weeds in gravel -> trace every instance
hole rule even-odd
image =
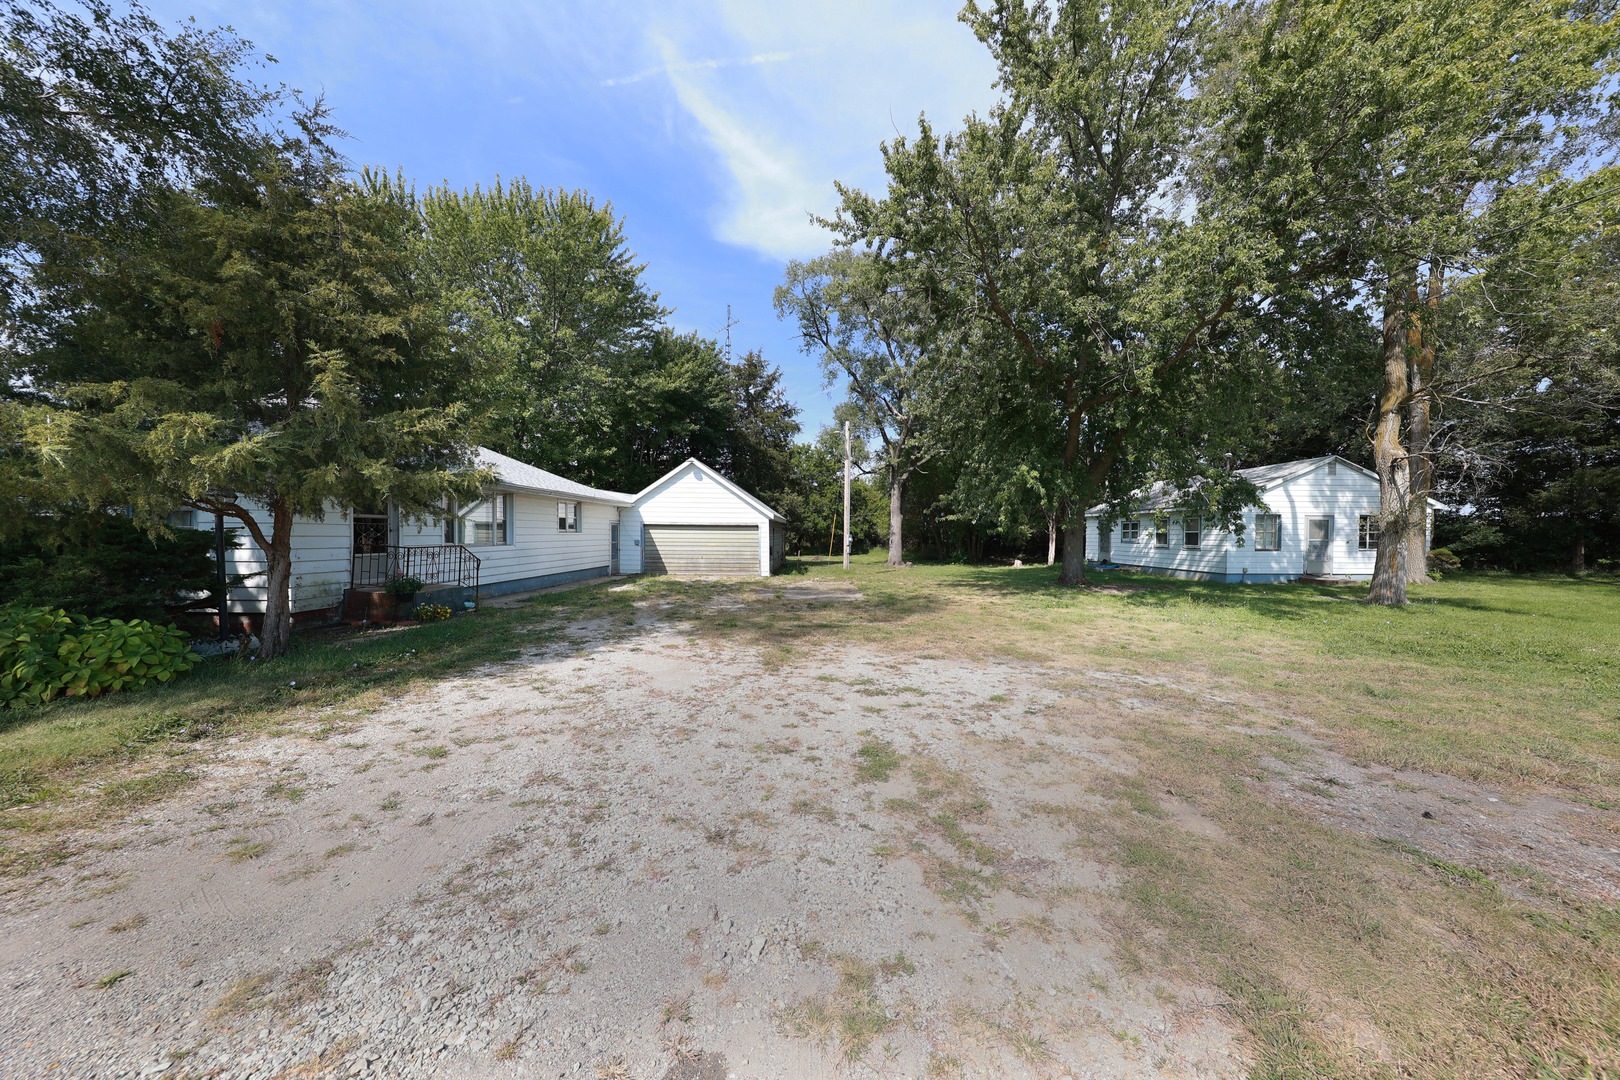
[[[134,974],[133,969],[121,969],[107,974],[97,979],[95,985],[100,990],[110,989],[124,979]]]
[[[876,995],[879,968],[850,954],[837,954],[830,959],[839,976],[838,986],[826,997],[805,1000],[782,1010],[778,1018],[791,1033],[823,1043],[834,1043],[846,1065],[860,1060],[875,1041],[895,1024]]]
[[[269,1004],[266,998],[274,976],[274,972],[265,972],[237,979],[208,1014],[208,1019],[217,1020],[250,1012]]]
[[[136,930],[145,925],[148,920],[144,914],[138,913],[110,925],[107,929],[106,933],[118,933]]]
[[[667,997],[662,1005],[660,1026],[665,1027],[674,1022],[689,1024],[692,1017],[690,1004],[692,995],[688,993],[684,995]]]
[[[886,782],[890,776],[901,764],[901,758],[891,742],[879,739],[870,739],[856,751],[858,762],[856,768],[856,778],[861,783],[875,783]]]
[[[606,1061],[596,1065],[595,1070],[597,1080],[631,1080],[632,1075],[627,1061],[623,1055],[618,1055]]]
[[[257,858],[263,855],[270,849],[271,845],[269,841],[253,841],[247,836],[236,838],[228,842],[225,857],[234,863],[238,863]]]

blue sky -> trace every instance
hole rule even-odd
[[[883,186],[879,142],[914,130],[919,112],[947,128],[994,103],[994,68],[986,51],[956,19],[956,0],[883,3],[804,0],[789,4],[724,2],[560,3],[351,0],[274,3],[160,0],[149,7],[160,20],[228,24],[278,60],[266,78],[326,96],[352,138],[345,152],[357,163],[399,167],[420,186],[445,182],[458,187],[524,174],[532,184],[586,190],[625,217],[628,238],[679,329],[720,336],[728,302],[734,307],[734,350],[758,348],[785,372],[789,394],[804,409],[805,439],[830,418],[837,389],[824,390],[814,360],[801,353],[790,326],[775,319],[770,300],[786,259],[811,257],[828,249],[828,237],[808,222],[808,213],[831,211],[834,179],[873,189]]]

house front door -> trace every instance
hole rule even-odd
[[[1305,576],[1324,577],[1331,575],[1331,552],[1333,519],[1328,517],[1307,519],[1307,537],[1304,570]]]
[[[610,573],[615,575],[620,572],[620,524],[615,522],[610,524]]]

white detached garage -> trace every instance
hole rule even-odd
[[[621,546],[621,570],[626,573],[770,576],[785,558],[785,520],[781,515],[698,459],[689,459],[635,496],[631,506],[621,511],[622,536],[630,542]]]

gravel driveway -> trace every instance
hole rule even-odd
[[[634,629],[576,626],[572,645],[441,683],[366,714],[335,714],[340,732],[229,743],[188,792],[103,832],[99,847],[13,895],[0,940],[6,1007],[0,1026],[0,1072],[9,1077],[779,1077],[1208,1077],[1241,1075],[1241,1059],[1210,990],[1120,972],[1097,906],[1112,880],[1034,805],[1085,801],[1088,775],[1129,768],[1100,728],[1049,730],[1044,717],[1058,696],[1030,664],[913,658],[843,647],[777,667],[739,646],[714,646],[645,607]]]

